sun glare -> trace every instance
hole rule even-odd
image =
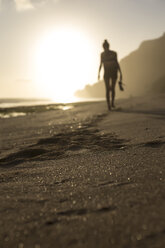
[[[36,61],[36,77],[40,88],[44,94],[44,96],[49,97],[53,99],[58,102],[66,102],[73,101],[74,93],[77,90],[83,87],[86,83],[91,83],[93,71],[93,58],[94,60],[93,52],[93,48],[88,38],[82,33],[72,29],[64,28],[60,28],[47,33],[42,38],[37,46]]]

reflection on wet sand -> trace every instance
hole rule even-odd
[[[46,109],[48,110],[52,110],[57,109],[64,110],[65,111],[73,108],[73,105],[57,105],[59,106],[55,105],[50,105],[52,106],[47,106]]]
[[[10,118],[15,117],[24,116],[31,113],[37,112],[41,112],[49,110],[61,110],[65,111],[73,108],[75,106],[71,105],[50,105],[44,106],[40,105],[42,106],[31,106],[11,108],[1,108],[0,111],[0,118]]]
[[[13,112],[11,113],[6,114],[4,113],[5,114],[0,114],[0,118],[8,118],[21,116],[25,116],[27,114],[25,113],[21,112],[23,113],[19,112]]]

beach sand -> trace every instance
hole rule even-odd
[[[165,169],[165,114],[164,95],[154,96],[131,98],[118,101],[116,110],[108,112],[106,102],[97,102],[70,104],[71,108],[67,110],[53,110],[53,105],[48,111],[33,112],[25,116],[0,120],[0,240],[0,248],[48,248],[57,247],[110,248],[131,248],[135,247],[146,248],[165,248]]]

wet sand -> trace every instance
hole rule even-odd
[[[27,115],[8,119],[0,119],[0,206],[0,247],[5,248],[26,248],[33,247],[37,248],[68,247],[97,247],[102,248],[106,247],[123,248],[133,247],[154,248],[165,248],[165,179],[164,175],[165,171],[165,114],[164,95],[154,97],[127,99],[118,101],[116,110],[111,112],[107,111],[105,102],[100,102],[73,104],[73,107],[65,111],[51,109],[38,112],[32,111]]]

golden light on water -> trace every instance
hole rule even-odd
[[[74,96],[74,92],[79,89],[84,87],[85,84],[91,83],[93,75],[95,74],[95,70],[96,64],[95,60],[94,51],[91,41],[82,33],[74,29],[70,28],[59,28],[46,33],[39,41],[37,45],[35,61],[36,71],[36,80],[40,88],[45,96],[51,98],[55,101],[68,102],[75,101]]]

